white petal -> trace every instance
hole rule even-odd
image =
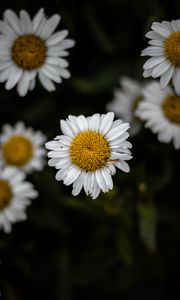
[[[117,160],[115,159],[122,160],[128,160],[132,159],[132,156],[131,156],[127,154],[115,152],[112,152],[111,154],[111,158],[109,159],[113,160]]]
[[[130,171],[129,165],[124,161],[119,161],[121,162],[118,162],[115,164],[117,168],[118,168],[127,173]]]
[[[69,157],[69,151],[65,150],[67,149],[61,148],[63,149],[58,149],[57,151],[53,150],[54,151],[49,151],[47,155],[49,158],[54,158],[52,157],[56,158],[60,158],[60,159],[62,158]]]
[[[110,112],[106,114],[100,124],[99,132],[100,132],[105,135],[108,132],[112,125],[114,117],[114,113],[112,112]]]
[[[143,75],[144,78],[147,78],[151,76],[152,74],[153,68],[149,69],[144,70]]]
[[[9,25],[1,21],[0,22],[0,32],[6,36],[7,39],[8,37],[8,40],[13,41],[14,41],[15,37],[16,39],[17,34],[12,29]]]
[[[62,51],[62,50],[71,48],[75,45],[75,41],[72,39],[66,39],[62,41],[58,44],[60,45],[56,45],[57,47],[57,51]],[[58,56],[60,56],[59,54]],[[50,49],[51,51],[51,48]]]
[[[108,190],[107,184],[106,183],[102,174],[101,169],[100,170],[96,170],[95,172],[95,176],[98,184],[100,188],[103,192],[107,192]]]
[[[79,176],[81,172],[81,170],[74,166],[68,173],[65,179],[64,178],[64,183],[65,185],[69,185],[73,183]]]
[[[143,66],[143,69],[147,69],[152,68],[161,63],[166,59],[165,56],[157,56],[159,57],[155,57],[149,58]]]
[[[156,67],[154,69],[152,73],[152,77],[155,78],[159,77],[160,76],[164,73],[171,67],[171,63],[169,61],[165,60]]]
[[[59,75],[60,76],[66,79],[69,79],[71,75],[69,71],[63,68],[60,68],[58,73]]]
[[[68,126],[66,121],[62,120],[60,122],[61,132],[62,130],[63,134],[72,138],[74,137],[74,135],[70,127]]]
[[[59,31],[52,35],[46,42],[47,46],[50,46],[55,45],[63,40],[68,34],[68,30],[61,30],[63,31]]]
[[[12,89],[17,83],[20,79],[22,75],[23,71],[20,69],[15,70],[17,71],[12,72],[10,76],[9,77],[9,78],[6,83],[5,88],[8,90]]]
[[[143,56],[160,56],[164,55],[164,49],[161,47],[153,46],[149,46],[143,50],[141,54]]]
[[[106,167],[102,169],[102,176],[103,176],[105,181],[108,188],[109,189],[111,190],[113,187],[113,183],[111,175],[110,175],[108,170]]]
[[[31,92],[34,88],[36,83],[35,79],[31,80],[30,83],[29,89]]]
[[[69,146],[71,144],[72,140],[73,139],[67,136],[62,135],[61,137],[60,135],[59,141],[63,143],[65,145]]]
[[[148,31],[150,32],[147,32],[145,36],[150,39],[159,40],[159,39],[163,41],[165,38],[157,33],[158,32],[152,31]]]
[[[88,130],[88,123],[86,119],[83,115],[81,115],[77,117],[77,121],[78,125],[82,132],[83,131]]]
[[[0,73],[0,82],[3,82],[7,80],[11,74],[13,72],[17,70],[17,67],[14,65],[9,66],[7,69],[6,69],[1,72]]]
[[[30,82],[30,75],[28,71],[27,72],[25,71],[22,76],[17,87],[18,94],[22,97],[24,97],[27,93],[29,88]]]
[[[91,118],[89,122],[89,129],[93,131],[99,131],[100,119],[100,114],[94,114]]]
[[[47,20],[41,33],[40,34],[41,38],[46,39],[48,39],[53,32],[56,28],[58,25],[60,21],[60,16],[58,15],[53,15],[52,17]]]
[[[178,94],[176,95],[180,95],[180,68],[176,68],[174,71],[173,77],[172,80],[175,90],[175,92]]]
[[[175,32],[180,30],[180,27],[177,21],[173,20],[171,21],[171,25],[173,29]]]
[[[24,10],[23,10],[21,11],[20,12],[20,17],[21,29],[24,34],[27,34],[32,33],[32,25],[31,20],[28,13]]]
[[[50,64],[62,67],[63,68],[69,67],[67,66],[69,65],[67,61],[67,60],[57,57],[47,57],[46,59],[46,63],[49,64]]]
[[[40,71],[39,73],[38,71],[38,76],[40,81],[44,88],[50,92],[55,91],[56,89],[55,85],[54,84],[47,76],[42,73],[42,71]]]
[[[32,28],[33,32],[37,32],[36,31],[39,26],[41,22],[44,17],[44,10],[45,9],[41,8],[34,17],[32,23]]]
[[[73,188],[72,193],[75,197],[76,196],[79,194],[83,187],[85,172],[81,172],[81,173],[74,183],[73,184]]]
[[[129,123],[125,123],[121,124],[115,128],[114,128],[108,132],[108,135],[107,133],[106,138],[109,140],[107,141],[111,141],[117,138],[123,134],[124,132],[128,130],[130,126],[129,127]]]
[[[21,35],[22,33],[19,20],[17,16],[12,10],[8,9],[7,9],[4,14],[5,20],[6,18],[9,24],[10,24],[12,28],[17,34]]]
[[[13,62],[9,60],[7,61],[0,61],[0,70],[3,70],[11,66],[13,63]]]
[[[166,38],[171,34],[171,32],[168,28],[164,26],[160,23],[156,22],[154,22],[151,27],[153,30],[162,36]]]
[[[59,150],[61,147],[59,141],[51,141],[46,143],[45,142],[45,147],[50,150]]]
[[[158,46],[163,47],[164,46],[164,42],[162,40],[152,39],[154,40],[150,40],[149,43],[150,45],[154,46]]]
[[[160,82],[161,89],[164,89],[168,84],[172,77],[174,71],[174,67],[172,65],[165,73],[161,75]]]

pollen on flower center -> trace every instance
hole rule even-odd
[[[175,32],[171,33],[169,37],[165,40],[164,45],[165,53],[168,60],[175,66],[180,68],[180,31]]]
[[[178,124],[180,124],[180,96],[168,96],[163,102],[162,106],[164,114],[171,122]]]
[[[108,142],[102,134],[92,131],[88,130],[80,133],[74,138],[70,147],[70,156],[73,164],[86,171],[93,172],[105,166],[110,156],[110,147]]]
[[[10,187],[8,182],[4,180],[1,180],[0,178],[0,210],[2,210],[9,205],[10,202],[12,198],[12,192],[11,187]]]
[[[33,146],[30,140],[27,138],[23,136],[18,136],[18,135],[10,138],[3,146],[2,153],[3,153],[3,157],[8,164],[20,167],[24,165],[29,161],[30,161],[33,155]]]
[[[20,67],[25,70],[32,70],[38,68],[44,63],[46,55],[46,46],[43,40],[42,41],[39,37],[32,35],[22,35],[24,36],[19,36],[15,41],[12,48],[12,58],[16,65]]]

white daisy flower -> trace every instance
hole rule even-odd
[[[32,199],[36,198],[38,194],[34,189],[33,185],[29,182],[25,181],[25,174],[17,169],[12,167],[7,167],[0,169],[0,229],[3,229],[8,234],[11,230],[11,224],[16,222],[25,220],[27,217],[25,211],[26,207],[30,205]]]
[[[170,22],[166,21],[160,22],[162,23],[157,22],[153,22],[151,27],[152,31],[149,31],[145,36],[151,40],[149,42],[150,46],[143,50],[142,53],[143,56],[151,56],[151,58],[147,60],[143,67],[145,72],[143,73],[144,77],[151,77],[156,78],[160,77],[160,83],[161,89],[164,89],[168,84],[171,79],[177,94],[180,95],[180,19],[178,20],[174,20]]]
[[[141,123],[139,119],[135,117],[134,113],[136,109],[139,102],[142,98],[142,91],[143,85],[139,82],[136,80],[132,79],[128,77],[121,77],[120,80],[121,89],[119,88],[115,89],[114,92],[114,98],[111,102],[107,104],[107,110],[109,111],[113,111],[116,115],[118,117],[122,118],[124,122],[129,122],[131,126],[130,131],[131,135],[135,135],[139,132],[141,125]]]
[[[69,185],[73,184],[73,189],[72,194],[75,196],[79,194],[83,187],[86,193],[94,199],[99,195],[100,191],[107,192],[113,188],[113,182],[111,176],[116,173],[116,167],[125,172],[129,172],[129,167],[126,161],[132,158],[130,150],[128,148],[132,147],[130,142],[126,141],[129,135],[126,131],[130,128],[128,123],[123,123],[121,120],[113,121],[115,113],[111,112],[103,115],[97,114],[86,118],[82,115],[78,116],[78,117],[70,115],[67,120],[61,120],[60,124],[63,135],[57,136],[55,140],[45,144],[46,148],[50,150],[48,153],[48,157],[50,157],[49,164],[50,166],[54,166],[59,170],[56,175],[57,180],[63,180],[65,185]]]
[[[57,14],[48,19],[44,16],[44,9],[39,10],[32,20],[29,15],[25,10],[20,11],[20,15],[18,19],[17,15],[11,10],[9,9],[4,12],[4,20],[0,22],[0,82],[6,82],[5,88],[9,90],[17,85],[17,91],[20,96],[25,96],[29,90],[34,90],[37,75],[44,88],[50,92],[56,89],[53,82],[59,83],[63,80],[60,78],[69,78],[71,73],[67,70],[68,62],[64,58],[69,53],[65,50],[74,46],[74,41],[71,39],[65,39],[68,34],[67,30],[58,31],[53,34],[60,21],[60,16]]]
[[[140,102],[138,107],[136,111],[136,115],[141,119],[146,121],[145,127],[150,128],[153,133],[157,133],[159,141],[167,143],[173,141],[175,149],[180,149],[180,96],[175,95],[170,87],[168,87],[163,90],[161,90],[159,82],[153,81],[147,85],[143,92],[144,99]]]
[[[1,145],[0,154],[0,158],[4,165],[8,165],[16,167],[21,169],[25,172],[28,173],[34,170],[38,171],[42,170],[45,162],[44,157],[46,152],[44,148],[44,142],[46,141],[46,137],[39,131],[34,132],[32,128],[26,128],[22,122],[17,122],[14,127],[8,124],[4,125],[2,130],[2,134],[0,136],[0,147]]]

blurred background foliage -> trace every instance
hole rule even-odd
[[[82,194],[75,198],[71,196],[71,189],[55,181],[55,170],[47,167],[40,173],[34,173],[27,179],[32,181],[39,193],[39,198],[33,201],[32,206],[28,208],[28,220],[14,225],[11,235],[0,233],[0,276],[1,296],[2,300],[28,300],[32,299],[75,300],[80,298],[88,300],[147,299],[180,299],[180,237],[179,152],[174,150],[172,145],[160,144],[150,130],[142,129],[141,133],[131,140],[133,144],[133,159],[130,163],[131,173],[125,174],[118,172],[114,177],[114,190],[102,195],[94,201]],[[24,98],[20,98],[14,90],[6,91],[2,83],[0,87],[0,124],[13,123],[22,119],[26,125],[42,130],[51,141],[59,132],[59,120],[70,114],[81,114],[90,115],[96,112],[105,113],[105,106],[113,97],[112,89],[118,85],[118,80],[121,75],[127,75],[142,80],[142,66],[145,59],[140,57],[140,52],[147,44],[145,34],[153,21],[179,19],[180,2],[171,0],[134,1],[128,0],[38,0],[34,1],[20,0],[7,0],[0,3],[0,12],[1,18],[5,9],[10,8],[17,11],[25,9],[33,16],[40,7],[44,7],[48,16],[58,12],[62,18],[59,29],[69,29],[71,37],[76,40],[76,46],[70,50],[69,62],[72,75],[71,79],[57,86],[56,92],[48,93],[38,83],[35,89]]]

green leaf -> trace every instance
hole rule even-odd
[[[142,240],[144,244],[148,249],[149,251],[154,252],[156,249],[156,234],[157,216],[157,212],[156,208],[152,203],[144,204],[140,203],[137,208],[139,217],[139,233]]]

